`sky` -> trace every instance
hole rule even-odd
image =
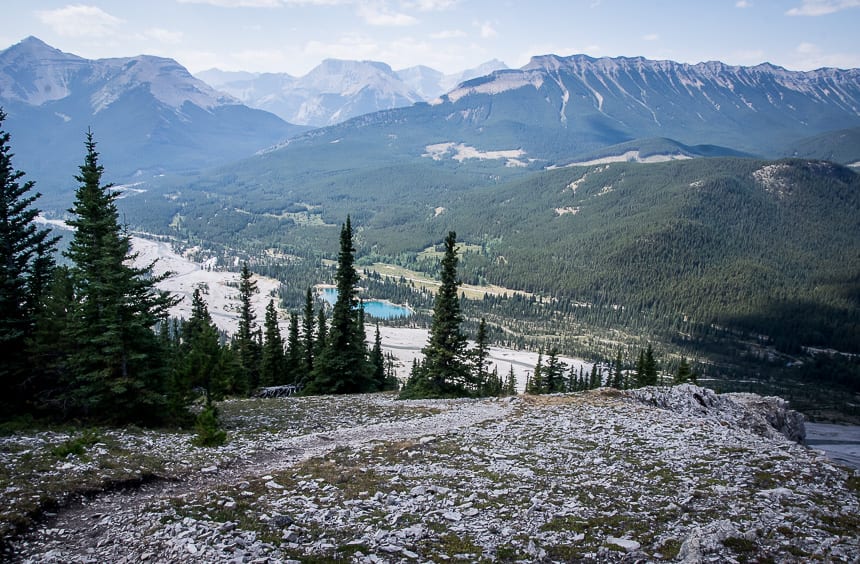
[[[0,22],[0,50],[32,35],[63,51],[92,59],[146,54],[173,58],[194,73],[211,68],[304,75],[326,58],[384,61],[397,70],[421,64],[453,74],[495,58],[516,69],[536,55],[640,56],[690,63],[717,60],[734,65],[752,65],[767,62],[793,70],[810,70],[822,67],[859,68],[860,60],[860,0],[145,0],[3,0]]]

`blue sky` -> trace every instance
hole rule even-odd
[[[421,64],[449,73],[470,68],[495,57],[511,67],[522,67],[532,55],[584,53],[593,56],[639,56],[693,63],[715,59],[740,66],[769,62],[794,70],[809,70],[825,66],[860,68],[860,0],[338,0],[4,0],[0,22],[0,50],[32,34],[61,50],[89,58],[99,58],[147,54],[172,57],[194,72],[216,67],[226,70],[269,71],[303,75],[325,58],[376,60],[389,63],[395,70]]]

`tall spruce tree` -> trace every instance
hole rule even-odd
[[[24,384],[33,376],[25,345],[32,334],[44,291],[49,282],[53,265],[53,253],[58,238],[50,236],[50,230],[37,228],[35,220],[39,210],[31,206],[40,197],[39,193],[30,193],[35,183],[31,181],[21,182],[25,172],[13,169],[9,133],[2,129],[6,115],[0,107],[0,359],[0,389],[4,390],[0,403],[0,417],[23,410],[25,399],[34,391]]]
[[[549,351],[545,367],[542,372],[543,383],[546,393],[559,393],[565,391],[565,381],[564,377],[565,365],[558,360],[558,350],[553,346]]]
[[[645,385],[658,385],[658,369],[651,344],[649,343],[644,354],[644,367]]]
[[[474,347],[471,352],[472,370],[472,378],[477,388],[476,392],[480,393],[480,395],[497,395],[498,391],[492,386],[487,387],[488,379],[488,349],[486,321],[483,317],[479,324]]]
[[[250,270],[247,262],[244,262],[240,273],[239,292],[240,305],[238,330],[234,338],[240,369],[240,371],[234,384],[234,392],[244,395],[250,393],[259,386],[259,366],[260,350],[256,340],[257,336],[256,316],[252,306],[253,295],[258,292],[257,285]]]
[[[103,168],[99,163],[93,134],[88,130],[85,145],[87,153],[76,180],[80,183],[71,212],[75,217],[67,223],[76,230],[65,256],[74,264],[71,271],[76,303],[72,333],[75,347],[69,360],[74,379],[70,401],[83,417],[116,421],[157,422],[165,413],[163,350],[153,329],[174,302],[167,294],[156,289],[156,284],[167,276],[152,276],[152,264],[142,268],[131,266],[136,255],[132,253],[130,237],[119,224],[115,201],[119,193],[111,190],[112,184],[102,185]]]
[[[362,314],[357,297],[359,276],[354,266],[353,232],[349,215],[341,230],[338,262],[335,278],[338,294],[333,309],[325,344],[314,364],[313,374],[304,390],[307,394],[344,393],[357,393],[370,391],[373,386],[370,367],[367,356],[367,348],[364,338],[364,329],[360,321]]]
[[[266,308],[264,320],[264,342],[261,355],[260,380],[262,386],[285,385],[287,376],[286,361],[284,350],[284,342],[280,330],[277,311],[275,307],[274,300],[270,300]]]
[[[375,390],[385,390],[389,388],[389,383],[386,376],[385,363],[385,359],[382,350],[382,345],[379,327],[378,321],[375,328],[374,344],[370,354],[370,361],[373,371],[373,379]]]
[[[316,352],[316,345],[314,339],[315,313],[314,310],[314,299],[312,289],[309,287],[306,292],[306,296],[302,322],[302,344],[304,356],[304,373],[310,375],[313,370],[313,364]]]
[[[285,362],[287,371],[290,375],[290,381],[298,384],[307,380],[308,374],[305,370],[303,345],[299,333],[299,319],[297,313],[291,312],[289,320],[287,336],[287,341]]]
[[[441,285],[436,295],[428,343],[422,350],[424,357],[424,362],[417,366],[417,373],[413,374],[401,394],[402,398],[429,397],[463,397],[471,394],[471,382],[469,367],[465,357],[467,341],[460,328],[463,321],[458,293],[456,238],[455,232],[450,231],[444,241],[444,254],[441,264]]]

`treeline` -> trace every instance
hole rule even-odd
[[[674,385],[697,382],[698,376],[692,369],[687,359],[682,358],[670,379],[665,370],[661,370],[655,358],[651,344],[640,351],[633,371],[626,366],[619,351],[614,360],[603,365],[594,363],[590,371],[585,370],[584,365],[580,365],[578,371],[575,366],[569,367],[558,359],[558,351],[554,348],[550,349],[545,360],[541,351],[533,372],[528,378],[525,385],[525,392],[531,394],[542,394],[576,392],[603,387],[619,389],[632,389],[647,386],[654,386],[669,383]]]

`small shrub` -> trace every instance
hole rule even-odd
[[[227,437],[226,433],[220,426],[217,409],[213,406],[207,406],[201,412],[196,419],[195,428],[197,435],[193,441],[196,446],[207,447],[213,447],[222,445],[226,443]]]
[[[78,437],[71,438],[51,449],[51,454],[59,459],[66,458],[69,454],[73,454],[79,457],[83,457],[87,448],[101,441],[100,435],[94,430],[86,430]]]

